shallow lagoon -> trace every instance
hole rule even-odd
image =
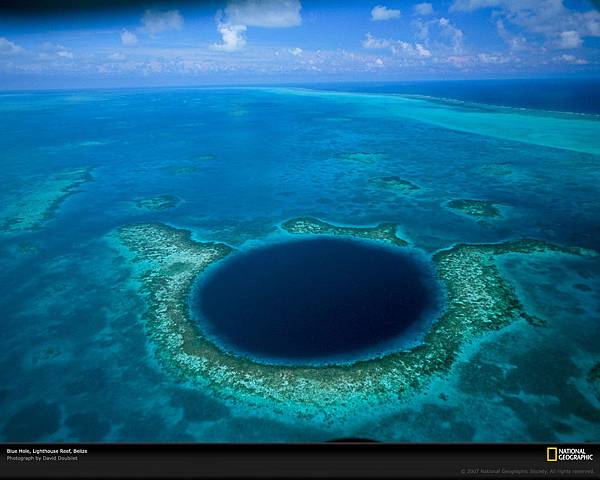
[[[576,116],[586,128],[564,129],[566,115],[509,111],[485,107],[475,112],[424,100],[348,95],[299,94],[291,90],[238,89],[60,92],[1,97],[2,200],[5,204],[20,194],[33,199],[35,180],[75,168],[88,168],[93,179],[78,187],[37,230],[19,233],[3,232],[0,242],[0,305],[4,335],[0,341],[0,404],[3,414],[0,436],[8,440],[305,441],[350,437],[413,441],[554,441],[597,440],[600,405],[585,378],[600,356],[598,330],[600,267],[597,260],[572,260],[560,255],[504,262],[501,266],[529,308],[547,322],[544,329],[518,322],[467,347],[449,376],[436,380],[427,391],[395,406],[394,414],[376,415],[343,429],[333,423],[317,425],[291,418],[265,419],[250,408],[233,408],[212,393],[178,382],[158,365],[140,319],[144,308],[133,266],[107,238],[117,227],[143,222],[162,222],[190,230],[196,240],[224,242],[244,252],[282,241],[279,225],[291,217],[310,216],[339,224],[365,226],[389,221],[399,224],[399,236],[428,254],[459,242],[486,243],[526,237],[600,250],[599,158],[597,142],[600,122],[593,116]],[[487,200],[502,205],[502,216],[482,223],[445,207],[456,198]],[[534,140],[491,134],[501,130],[508,115],[518,125],[522,114]],[[136,200],[171,195],[183,200],[176,208],[157,210],[138,209]],[[379,186],[371,179],[395,177],[420,187],[409,192]],[[547,128],[563,130],[562,149],[541,145],[539,140]],[[483,122],[486,129],[448,128],[454,124],[468,126]],[[597,132],[579,146],[577,132]]]

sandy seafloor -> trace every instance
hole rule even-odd
[[[546,321],[544,328],[519,321],[466,345],[448,375],[433,380],[425,391],[397,403],[395,414],[374,414],[350,427],[309,424],[295,418],[268,419],[231,407],[210,392],[174,380],[156,360],[141,319],[145,306],[132,277],[132,267],[106,238],[119,226],[154,221],[193,231],[193,239],[224,242],[241,250],[279,239],[278,224],[292,217],[311,216],[333,223],[362,226],[394,221],[401,237],[428,254],[457,243],[488,243],[527,237],[600,251],[600,117],[590,114],[562,114],[388,95],[341,94],[292,89],[164,89],[154,90],[54,92],[0,95],[0,218],[16,200],[43,194],[36,186],[59,172],[87,168],[91,177],[53,207],[34,230],[5,227],[0,233],[0,439],[14,441],[313,441],[352,437],[394,441],[600,441],[600,402],[586,376],[600,358],[600,260],[559,254],[507,255],[498,260],[503,274],[513,285],[527,311]],[[478,199],[496,202],[503,215],[478,220],[445,207],[451,199]],[[420,187],[412,192],[376,187],[369,178],[395,175]],[[150,210],[135,203],[161,194],[179,197],[174,207]]]

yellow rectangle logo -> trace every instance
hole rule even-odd
[[[547,462],[556,462],[557,460],[557,447],[547,447]]]

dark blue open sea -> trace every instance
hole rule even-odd
[[[312,88],[363,93],[381,93],[428,96],[434,98],[452,99],[460,101],[518,108],[593,114],[600,114],[600,79],[550,79],[533,80],[522,79],[502,80],[439,81],[379,83],[327,84],[313,84],[305,86]]]
[[[527,237],[600,251],[600,89],[597,81],[543,80],[241,88],[201,88],[61,91],[0,93],[0,439],[14,441],[315,441],[353,437],[393,441],[600,441],[600,396],[588,374],[600,360],[600,259],[561,255],[505,255],[498,264],[528,311],[547,322],[542,329],[518,321],[465,347],[448,375],[435,379],[425,391],[354,424],[316,423],[283,414],[277,419],[232,406],[213,391],[179,381],[158,363],[141,318],[147,306],[135,283],[132,265],[109,240],[118,227],[145,222],[158,222],[190,230],[195,240],[224,242],[237,250],[236,257],[225,261],[220,273],[213,266],[204,286],[215,290],[207,303],[191,306],[212,321],[231,322],[235,309],[244,310],[248,324],[218,323],[214,336],[252,356],[276,357],[281,362],[323,357],[340,342],[353,342],[353,352],[402,334],[385,313],[412,304],[417,323],[427,306],[429,277],[417,284],[427,268],[412,264],[456,243],[490,243]],[[368,227],[384,222],[398,223],[398,235],[409,241],[415,257],[385,259],[389,252],[339,251],[322,264],[330,276],[317,277],[318,266],[299,258],[313,277],[332,284],[314,286],[325,297],[328,288],[339,297],[313,299],[335,311],[349,283],[339,278],[361,271],[382,281],[381,289],[365,293],[365,282],[357,286],[372,316],[380,303],[387,309],[368,339],[347,331],[337,339],[340,322],[330,326],[326,344],[309,343],[325,318],[314,316],[305,331],[301,324],[302,311],[287,312],[298,298],[276,296],[290,294],[274,276],[277,264],[266,266],[256,295],[266,295],[258,306],[244,295],[243,272],[254,271],[263,251],[289,240],[278,226],[294,217],[314,217],[333,224]],[[501,214],[494,218],[475,218],[447,207],[455,199],[490,200]],[[260,333],[285,316],[305,343],[286,346]],[[412,296],[394,296],[394,271],[377,278],[378,263],[403,262]],[[380,179],[399,178],[416,189],[387,188]],[[348,265],[345,255],[356,258],[355,270],[342,272],[334,265]],[[282,317],[265,317],[264,306],[281,309]],[[229,303],[225,289],[237,284],[239,294]],[[359,314],[354,296],[343,314]],[[246,270],[225,271],[238,257]],[[159,207],[148,200],[161,196],[167,201]],[[310,289],[310,278],[300,287]]]

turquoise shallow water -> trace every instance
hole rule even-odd
[[[273,89],[197,89],[64,92],[0,95],[1,209],[31,190],[38,180],[72,167],[90,167],[93,179],[68,198],[37,231],[0,232],[0,308],[4,333],[0,341],[0,438],[11,440],[158,441],[318,441],[347,436],[407,441],[598,440],[600,404],[584,381],[587,370],[600,360],[600,265],[598,260],[575,260],[559,254],[534,259],[506,258],[500,265],[528,308],[547,321],[548,327],[538,330],[520,322],[466,349],[448,378],[437,380],[427,392],[399,405],[392,417],[374,416],[346,431],[331,425],[314,426],[289,419],[269,420],[229,407],[210,393],[175,382],[156,362],[140,319],[144,306],[133,282],[131,269],[104,238],[117,226],[153,220],[192,230],[195,239],[222,241],[243,250],[278,240],[278,224],[295,216],[315,216],[326,221],[352,225],[398,222],[399,235],[427,254],[460,242],[491,242],[527,237],[600,250],[600,119],[596,116],[521,110],[384,94],[353,94],[277,88]],[[478,220],[446,207],[447,201],[457,198],[489,200],[497,203],[502,217]],[[136,199],[172,194],[181,199],[175,208],[152,211],[136,206]],[[396,176],[418,187],[408,193],[383,186],[372,179]]]

